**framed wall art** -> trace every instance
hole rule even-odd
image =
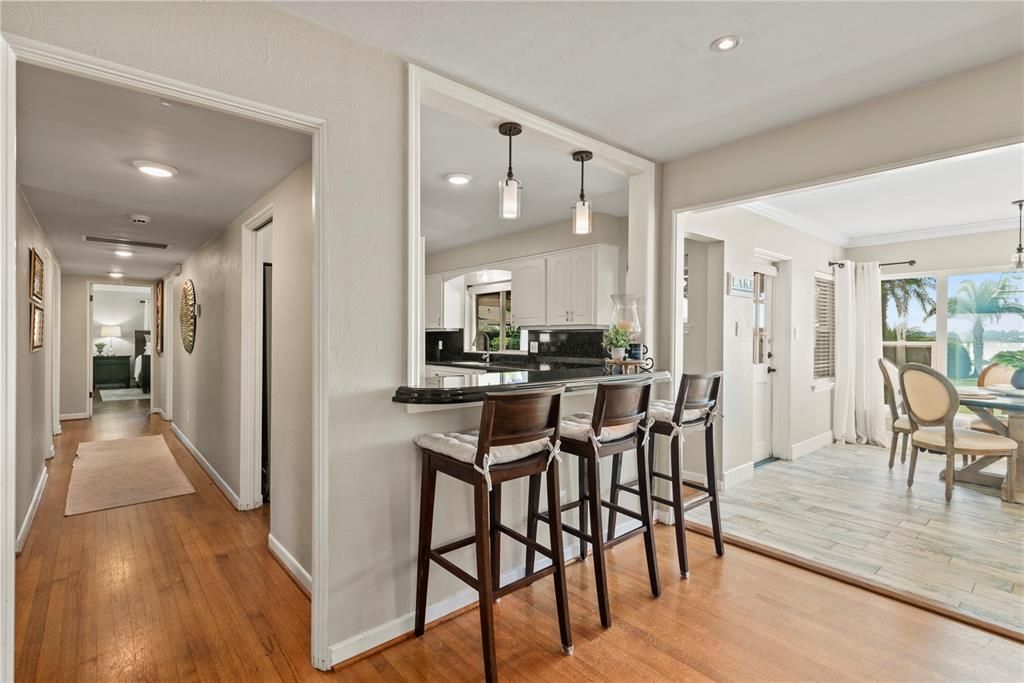
[[[43,302],[44,282],[44,264],[42,259],[38,253],[34,248],[29,248],[30,253],[29,255],[30,263],[29,274],[30,296],[32,300],[41,304]]]
[[[30,301],[30,351],[35,352],[43,347],[44,333],[44,312],[42,307],[38,304]]]

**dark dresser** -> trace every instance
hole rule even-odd
[[[102,388],[129,387],[131,382],[131,356],[126,355],[122,356],[93,356],[93,388]]]

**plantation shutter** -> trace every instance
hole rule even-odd
[[[830,279],[816,276],[814,292],[814,321],[815,330],[813,358],[813,379],[829,379],[835,377],[835,290],[834,281]]]

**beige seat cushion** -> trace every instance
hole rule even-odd
[[[977,418],[968,422],[968,428],[972,430],[990,433],[996,433],[990,425],[981,418]],[[1006,417],[997,418],[1005,425],[1007,425],[1008,421]]]
[[[649,406],[648,416],[656,421],[672,423],[672,419],[675,407],[674,401],[662,400],[651,400]],[[698,409],[691,409],[689,410],[683,410],[681,417],[683,423],[690,422],[698,419],[706,413],[706,410]]]
[[[987,433],[958,429],[954,429],[954,449],[974,452],[1001,453],[1013,452],[1017,447],[1017,443],[1008,437]],[[944,451],[946,446],[946,436],[945,427],[924,427],[913,433],[913,445],[932,450]]]
[[[901,432],[909,432],[911,428],[910,421],[907,416],[900,416],[893,424],[893,431]]]
[[[560,438],[578,441],[588,441],[591,433],[592,413],[577,413],[561,419]],[[599,440],[603,442],[612,441],[635,434],[637,430],[637,422],[629,424],[603,427]]]
[[[463,462],[474,463],[478,446],[479,432],[434,433],[421,435],[415,438],[414,442],[421,448],[445,455]],[[492,464],[498,464],[515,461],[543,451],[549,446],[548,438],[544,438],[520,444],[491,448]]]

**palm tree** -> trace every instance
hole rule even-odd
[[[974,280],[965,280],[959,286],[955,297],[950,298],[948,305],[949,316],[963,316],[968,318],[972,325],[973,361],[975,376],[979,373],[984,363],[983,357],[985,324],[989,322],[998,322],[1003,315],[1017,315],[1024,319],[1024,305],[1018,303],[1017,298],[1020,291],[1015,283],[1005,276],[1001,276],[998,281],[988,280],[979,282]]]
[[[908,315],[911,302],[917,302],[924,311],[926,319],[935,314],[936,303],[933,297],[936,287],[936,281],[934,277],[922,277],[918,278],[906,278],[883,280],[881,284],[883,332],[883,340],[895,340],[895,329],[886,326],[887,318],[887,312],[890,301],[894,304],[898,316],[903,318]]]

